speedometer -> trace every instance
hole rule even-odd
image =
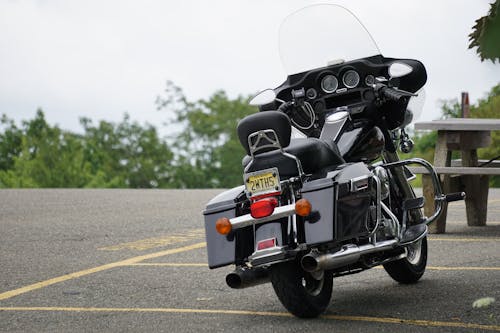
[[[356,71],[352,70],[347,70],[349,71],[345,72],[342,79],[344,84],[347,88],[352,88],[356,87],[359,83],[360,81],[360,77],[358,73]]]
[[[329,74],[324,77],[323,78],[321,82],[321,87],[323,91],[327,93],[331,93],[335,91],[336,90],[338,86],[338,82],[337,78],[333,75]]]

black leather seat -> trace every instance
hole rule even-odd
[[[330,144],[322,140],[314,138],[305,138],[301,139],[292,139],[289,145],[283,150],[286,152],[297,157],[300,162],[305,174],[318,174],[333,169],[337,166],[345,162],[340,153],[336,147],[335,143],[331,142]],[[291,177],[299,174],[295,161],[280,153],[280,151],[272,151],[256,155],[253,163],[247,172],[250,172],[274,167],[278,167],[280,176],[285,177]],[[245,156],[242,162],[244,168],[251,162],[250,156]]]
[[[238,136],[242,145],[247,153],[250,154],[250,149],[248,141],[248,137],[256,132],[270,129],[273,130],[281,147],[284,147],[284,151],[297,157],[301,164],[303,171],[307,174],[317,174],[326,170],[331,169],[340,164],[345,163],[335,143],[333,142],[326,142],[315,138],[291,139],[291,126],[290,119],[283,113],[276,111],[267,111],[257,113],[246,117],[240,121],[237,127]],[[275,147],[264,147],[254,153],[254,161],[246,172],[256,171],[276,167],[277,167],[281,177],[285,178],[295,176],[299,174],[295,159],[288,157]],[[251,161],[250,156],[245,156],[242,163],[245,168]]]

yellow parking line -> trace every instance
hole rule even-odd
[[[208,265],[204,263],[133,263],[135,264],[130,264],[126,266],[153,266],[178,267],[208,267]]]
[[[191,245],[162,251],[139,256],[134,257],[120,261],[107,264],[60,276],[23,287],[6,292],[0,293],[0,300],[4,300],[25,293],[52,285],[58,283],[77,278],[87,275],[99,272],[113,268],[123,266],[140,262],[144,260],[156,258],[164,256],[201,248],[206,246],[206,242],[202,242]]]
[[[473,238],[467,238],[439,237],[434,237],[432,236],[427,239],[430,241],[437,241],[458,242],[476,242],[495,241],[500,241],[500,237],[493,237]]]
[[[447,266],[428,266],[427,269],[432,270],[440,270],[444,271],[449,270],[451,271],[456,270],[464,270],[481,271],[485,271],[489,270],[494,271],[500,271],[500,267],[487,267],[467,266],[461,266],[463,267],[457,266],[453,267]]]
[[[158,247],[162,247],[173,244],[178,243],[184,242],[192,240],[204,238],[204,229],[193,229],[186,232],[145,239],[136,241],[118,244],[104,247],[98,248],[98,250],[112,251],[125,250],[140,250],[138,251],[146,250]]]
[[[206,309],[170,308],[99,308],[91,307],[87,308],[81,307],[0,307],[0,311],[39,311],[62,312],[114,312],[137,313],[165,313],[182,314],[186,313],[195,314],[212,314],[237,315],[275,317],[291,317],[290,313],[280,312],[250,311],[242,310]],[[500,331],[500,325],[488,325],[469,323],[441,321],[421,320],[386,317],[354,316],[332,315],[327,314],[320,317],[324,319],[343,321],[375,322],[380,323],[418,326],[429,327],[448,327]]]

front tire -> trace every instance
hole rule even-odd
[[[414,243],[407,246],[407,257],[399,260],[387,263],[383,265],[387,273],[396,281],[403,284],[412,284],[417,282],[423,275],[426,269],[427,257],[427,237],[424,238]]]
[[[330,302],[332,292],[333,280],[332,272],[327,271],[312,273],[305,272],[297,262],[286,262],[272,266],[271,273],[271,281],[276,294],[281,302],[288,311],[294,315],[301,318],[313,318],[318,316],[325,311]]]

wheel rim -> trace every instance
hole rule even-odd
[[[304,275],[302,278],[302,285],[308,294],[312,296],[316,296],[319,295],[323,287],[324,283],[324,273],[325,272],[322,271],[318,272],[314,272],[312,273],[304,272],[303,271]]]
[[[420,262],[422,254],[422,240],[420,240],[416,242],[407,246],[407,259],[409,263],[413,265],[416,265]]]

